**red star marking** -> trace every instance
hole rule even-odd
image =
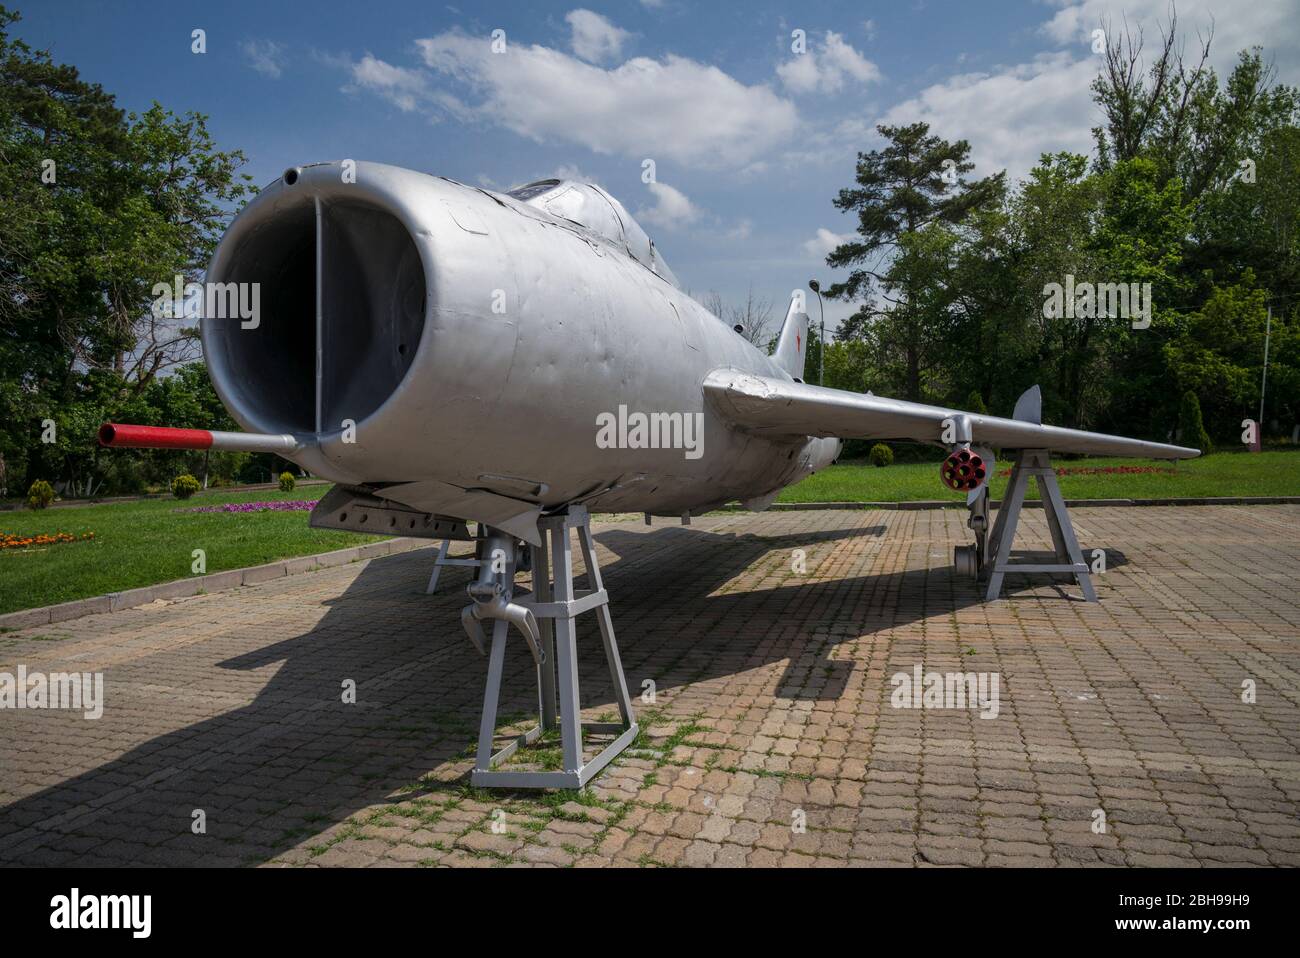
[[[796,350],[799,351],[801,350],[801,336],[797,332],[796,337]]]

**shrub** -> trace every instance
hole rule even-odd
[[[280,491],[285,492],[291,492],[295,487],[295,478],[289,471],[285,471],[280,474],[278,482]]]
[[[179,499],[187,499],[192,496],[200,489],[201,485],[195,477],[189,474],[183,474],[174,478],[171,484],[171,490],[174,496]]]
[[[1213,451],[1213,444],[1204,426],[1200,404],[1197,395],[1189,389],[1182,397],[1179,414],[1179,440],[1185,445],[1200,449],[1204,455]]]
[[[988,411],[983,399],[982,394],[977,390],[972,390],[966,401],[966,411],[977,414],[983,415],[987,415]]]
[[[44,509],[52,503],[55,497],[55,492],[50,483],[44,480],[37,480],[29,487],[27,500],[29,507],[33,509]]]
[[[872,464],[878,467],[884,467],[892,464],[894,460],[894,456],[893,452],[889,446],[883,443],[877,443],[872,446],[869,454],[869,458]]]

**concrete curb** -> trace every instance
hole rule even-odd
[[[52,624],[94,614],[122,611],[161,599],[172,599],[223,591],[316,570],[344,565],[355,561],[411,551],[436,545],[436,540],[401,537],[330,552],[281,560],[262,565],[213,573],[49,606],[17,611],[0,615],[0,628],[19,629]]]
[[[1141,499],[1066,499],[1066,505],[1071,508],[1100,507],[1246,505],[1300,504],[1300,496],[1268,496],[1264,497],[1204,497]],[[919,500],[908,502],[863,502],[773,503],[768,509],[778,511],[860,510],[869,509],[896,510],[924,510],[966,507],[964,502],[943,500]],[[1041,500],[1025,500],[1024,508],[1041,508]],[[742,506],[733,505],[722,507],[721,511],[746,511]],[[990,503],[995,508],[1001,505],[1000,499]]]
[[[222,591],[361,560],[406,552],[435,545],[437,540],[402,537],[326,553],[280,560],[268,564],[220,572],[43,607],[0,614],[0,629],[19,629],[52,624],[94,614],[122,611],[161,599],[172,599]],[[1256,505],[1300,504],[1300,496],[1238,497],[1145,499],[1066,500],[1067,507],[1132,506]],[[965,508],[961,501],[923,500],[911,502],[862,502],[774,503],[768,508],[777,511],[860,510],[917,510]],[[744,512],[743,507],[733,505],[717,510],[724,512]],[[1027,500],[1024,507],[1041,508],[1040,500]]]

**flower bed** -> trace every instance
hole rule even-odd
[[[92,532],[83,534],[79,536],[61,532],[50,534],[40,534],[24,536],[0,532],[0,550],[27,548],[33,546],[46,546],[93,539],[96,535]]]
[[[221,505],[194,507],[175,511],[190,513],[249,513],[265,511],[309,511],[315,507],[316,501],[265,501],[234,503],[229,503]]]

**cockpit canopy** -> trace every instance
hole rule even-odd
[[[629,255],[676,287],[676,278],[648,236],[619,202],[598,186],[569,180],[547,179],[528,184],[510,191],[506,194],[522,202],[578,224],[604,237],[626,251]]]

